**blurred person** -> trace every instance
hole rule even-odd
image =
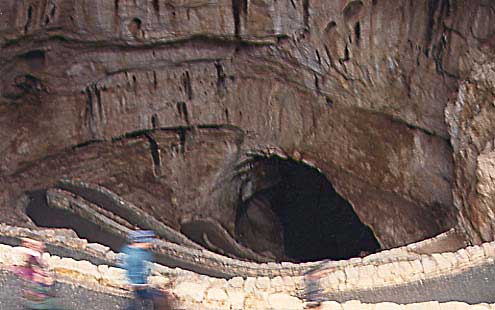
[[[313,268],[305,273],[304,277],[305,287],[304,294],[304,298],[306,301],[306,306],[309,308],[318,307],[323,300],[323,289],[320,282],[321,278],[325,275],[325,271],[322,264]]]
[[[44,248],[44,244],[39,241],[27,238],[22,238],[22,245],[25,249],[22,265],[17,268],[17,272],[21,277],[23,281],[23,289],[22,287],[25,309],[31,310],[54,309],[60,309],[56,304],[56,300],[54,292],[54,280],[49,271],[46,262],[43,260],[42,255]]]
[[[154,240],[154,234],[152,231],[140,230],[130,232],[128,238],[130,243],[124,247],[121,252],[125,254],[122,262],[122,266],[126,271],[127,277],[134,295],[134,300],[131,301],[127,309],[132,310],[138,309],[138,304],[150,302],[153,304],[153,309],[167,310],[172,308],[170,297],[167,293],[154,287],[148,283],[148,278],[150,274],[151,264],[153,260],[153,256],[150,249]]]

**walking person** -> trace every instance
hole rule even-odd
[[[323,266],[320,265],[310,270],[305,274],[304,279],[305,285],[304,298],[306,301],[306,308],[312,308],[320,306],[320,305],[323,300],[323,289],[321,286],[320,281],[323,276],[324,272]]]
[[[134,295],[134,299],[129,304],[128,310],[137,310],[139,304],[152,302],[153,309],[168,310],[172,308],[166,294],[160,290],[151,286],[148,282],[148,278],[150,274],[150,265],[153,260],[153,257],[150,248],[154,239],[154,235],[153,231],[140,230],[129,233],[129,244],[124,247],[121,252],[125,254],[122,266],[126,271],[128,280]]]
[[[48,309],[52,310],[61,308],[57,306],[54,291],[54,280],[48,269],[46,262],[43,260],[42,255],[44,248],[44,244],[39,241],[27,238],[22,239],[22,244],[26,249],[24,252],[23,264],[17,268],[17,272],[23,281],[22,290],[24,301],[24,307],[28,310],[43,310]]]

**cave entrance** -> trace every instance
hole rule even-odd
[[[28,193],[29,199],[29,203],[26,209],[27,216],[39,227],[54,228],[65,228],[74,230],[79,237],[89,240],[88,242],[103,244],[109,247],[114,251],[118,252],[124,244],[125,240],[117,236],[115,236],[105,231],[99,226],[85,219],[70,212],[55,208],[50,207],[47,202],[46,195],[46,190],[36,190]]]
[[[255,159],[251,164],[251,168],[245,179],[241,195],[243,196],[237,210],[235,233],[239,242],[261,254],[272,257],[277,261],[286,260],[301,262],[313,261],[325,259],[348,259],[364,253],[373,253],[381,248],[370,228],[362,223],[349,203],[337,193],[328,179],[316,169],[296,161],[277,157],[261,158]]]

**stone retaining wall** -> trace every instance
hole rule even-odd
[[[190,272],[160,266],[155,264],[152,269],[156,275],[151,277],[151,281],[157,285],[168,286],[178,297],[184,309],[211,309],[219,310],[226,309],[237,310],[274,309],[287,310],[304,308],[303,301],[296,297],[298,291],[303,289],[302,277],[273,277],[246,278],[236,277],[229,280],[208,277]],[[495,243],[487,243],[479,247],[470,247],[451,253],[435,254],[431,256],[423,256],[418,261],[386,263],[381,265],[350,266],[340,270],[330,271],[324,280],[326,288],[341,290],[359,289],[365,287],[391,285],[419,279],[424,279],[447,273],[451,274],[493,259],[495,255]],[[118,268],[101,265],[97,266],[85,261],[79,261],[69,258],[64,258],[44,253],[45,258],[56,274],[58,281],[72,283],[92,289],[112,294],[126,295],[124,271]],[[431,302],[406,305],[397,305],[392,303],[362,304],[358,301],[351,301],[341,304],[329,301],[324,303],[319,309],[349,310],[354,309],[364,310],[369,309],[450,309],[495,309],[495,305],[481,305],[469,306],[463,303],[454,302],[444,303]],[[12,266],[20,263],[23,248],[0,244],[0,268],[8,269]]]
[[[481,246],[475,246],[467,247],[456,252],[437,253],[430,255],[419,255],[407,251],[407,247],[388,250],[362,258],[355,258],[344,261],[330,261],[325,264],[326,275],[321,282],[329,292],[359,290],[407,283],[434,277],[444,274],[452,274],[482,263],[493,261],[495,257],[495,243],[486,243]],[[48,244],[64,247],[97,257],[111,265],[116,265],[118,261],[118,254],[112,252],[109,248],[98,244],[90,243],[83,239],[79,239],[71,231],[63,230],[56,232],[52,230],[32,230],[0,224],[0,235],[15,237],[29,237],[41,240]],[[276,287],[283,284],[285,291],[297,296],[304,286],[302,276],[293,276],[320,263],[305,263],[301,264],[285,263],[277,264],[273,263],[259,264],[239,261],[239,268],[258,268],[266,274],[270,274],[269,269],[277,269],[273,276],[253,277],[247,277],[243,281],[247,283],[253,279],[268,279]],[[155,264],[155,269],[160,273],[172,276],[180,276],[184,274],[195,274],[177,268],[173,269]]]
[[[277,263],[255,263],[237,260],[222,256],[214,253],[185,248],[174,244],[170,251],[174,253],[180,258],[182,252],[186,252],[191,256],[193,260],[199,263],[203,262],[206,256],[215,259],[215,265],[221,272],[228,266],[236,270],[229,270],[230,274],[238,275],[242,276],[254,274],[261,276],[266,276],[272,278],[277,276],[286,277],[297,277],[312,268],[322,263],[320,262],[312,262],[296,264],[287,262]],[[105,246],[94,243],[88,243],[87,240],[78,238],[76,234],[71,230],[61,229],[56,230],[50,229],[40,229],[36,230],[0,224],[0,236],[13,237],[13,238],[28,237],[44,241],[45,243],[64,248],[68,248],[72,251],[77,251],[87,253],[111,265],[116,263],[118,259],[118,255]],[[425,256],[417,253],[418,248],[423,248],[429,244],[435,243],[436,237],[419,243],[384,251],[361,258],[353,258],[349,260],[335,261],[327,261],[324,266],[330,271],[342,271],[351,267],[384,265],[388,263],[413,262],[418,260]]]

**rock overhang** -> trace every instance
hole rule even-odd
[[[2,30],[3,61],[16,60],[4,68],[2,84],[2,95],[4,161],[1,168],[4,187],[2,197],[7,214],[22,193],[38,188],[49,188],[63,176],[77,177],[109,187],[175,228],[181,224],[170,210],[185,208],[190,213],[201,212],[218,174],[229,167],[223,164],[255,145],[271,144],[290,154],[297,152],[314,163],[331,181],[338,192],[351,203],[361,220],[371,227],[384,247],[389,248],[430,237],[457,225],[458,209],[464,210],[459,221],[474,242],[491,239],[486,218],[479,220],[469,207],[471,200],[483,211],[488,203],[470,197],[458,183],[466,175],[469,180],[459,184],[469,184],[473,169],[465,172],[462,156],[456,158],[458,136],[452,135],[455,124],[449,120],[449,133],[444,120],[444,108],[472,59],[461,52],[468,46],[475,56],[481,43],[481,53],[490,54],[489,27],[481,27],[491,16],[482,10],[485,4],[444,1],[412,4],[409,8],[400,1],[339,1],[331,3],[257,4],[236,1],[189,8],[155,7],[143,10],[124,1],[96,6],[99,10],[110,13],[112,23],[101,15],[84,18],[87,7],[68,1],[62,7],[24,4],[0,17],[15,21]],[[21,223],[24,215],[12,212],[5,215],[5,221]],[[470,15],[477,16],[472,35],[468,33]],[[184,25],[165,22],[167,16],[178,21],[189,19]],[[200,22],[196,18],[207,12],[216,12]],[[212,16],[224,16],[222,27]],[[211,126],[211,134],[197,134]],[[226,135],[223,126],[238,134]],[[205,21],[212,21],[213,28],[203,26]],[[33,47],[33,38],[43,46]],[[469,158],[467,168],[477,160]],[[453,189],[456,193],[454,202],[450,196]]]

